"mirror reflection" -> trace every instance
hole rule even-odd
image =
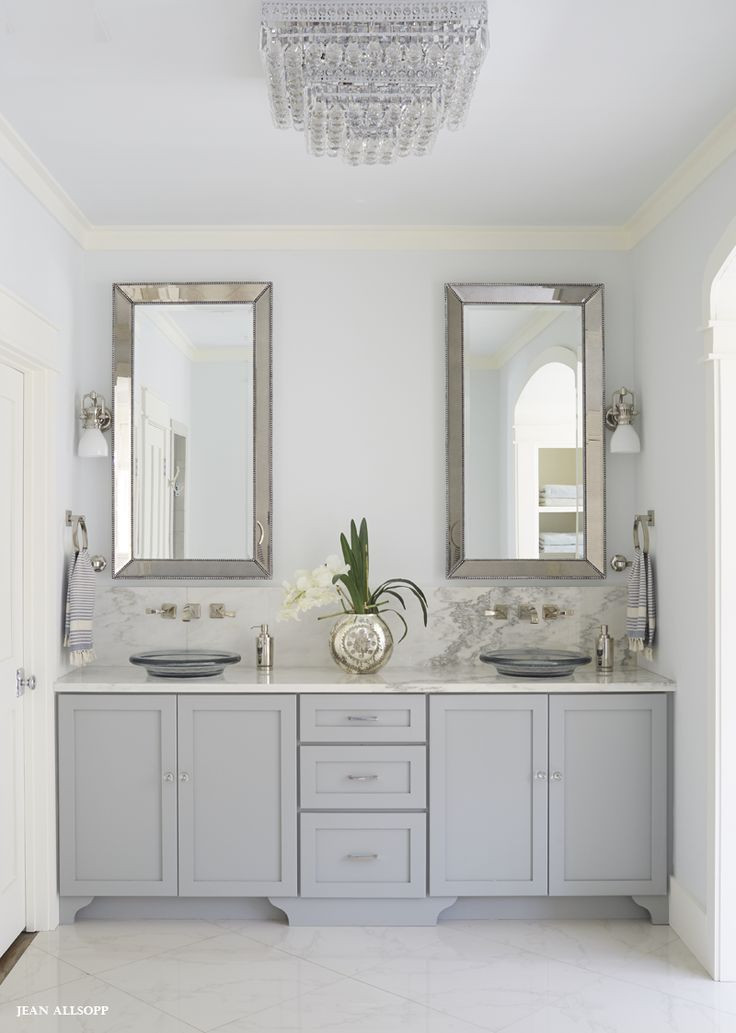
[[[252,500],[249,496],[252,478],[253,370],[253,304],[159,304],[137,304],[135,314],[135,359],[133,383],[133,531],[134,555],[144,559],[240,559],[252,556]]]
[[[525,559],[580,558],[584,556],[582,311],[579,306],[504,304],[465,304],[463,312],[464,369],[465,545],[466,556]]]

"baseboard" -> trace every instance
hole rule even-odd
[[[440,921],[478,919],[491,919],[532,920],[555,919],[565,920],[649,918],[648,912],[634,902],[631,897],[579,897],[575,896],[557,897],[524,897],[463,897],[442,913]]]
[[[669,905],[670,925],[684,943],[714,979],[714,954],[707,913],[675,877],[671,875],[670,880]]]
[[[264,898],[212,898],[162,897],[96,897],[78,913],[77,920],[105,918],[110,919],[198,919],[211,920],[232,918],[265,920],[282,919],[281,913]]]

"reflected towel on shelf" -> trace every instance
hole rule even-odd
[[[652,660],[656,623],[653,565],[649,554],[637,546],[628,579],[628,590],[626,630],[630,650],[635,653],[642,653],[646,659]]]
[[[540,497],[547,501],[552,498],[565,499],[574,499],[582,498],[583,494],[583,489],[582,485],[544,484],[540,491]]]
[[[70,649],[70,661],[73,666],[82,666],[92,662],[96,657],[93,647],[93,620],[94,612],[95,576],[87,548],[83,548],[75,554],[69,574],[66,603],[64,645]]]
[[[540,532],[539,537],[539,544],[540,548],[550,546],[560,546],[569,545],[574,546],[579,543],[582,543],[583,537],[582,532]]]

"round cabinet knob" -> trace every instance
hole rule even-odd
[[[547,771],[540,770],[535,773],[535,779],[541,781],[547,781]]]
[[[179,778],[181,782],[189,782],[190,780],[190,776],[188,772],[184,771],[179,774]]]
[[[561,771],[554,771],[550,777],[551,781],[561,781],[563,777]]]
[[[163,782],[175,782],[175,777],[173,772],[165,772],[163,775]]]

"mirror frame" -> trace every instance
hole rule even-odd
[[[217,282],[213,283],[153,283],[113,285],[113,578],[190,579],[270,579],[272,572],[272,282]],[[253,544],[252,558],[234,559],[144,559],[133,555],[133,487],[132,472],[133,450],[133,401],[135,310],[138,304],[251,304],[253,312],[253,432],[254,436],[252,510]],[[213,540],[217,530],[213,525]]]
[[[535,284],[445,284],[447,367],[447,578],[559,579],[605,578],[605,491],[603,285]],[[465,553],[464,382],[464,304],[535,305],[556,303],[581,308],[583,339],[583,395],[584,557],[580,559],[531,559],[467,557]]]

